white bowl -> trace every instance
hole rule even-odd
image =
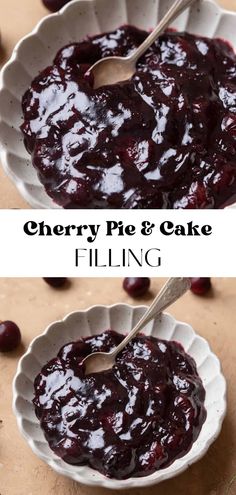
[[[17,45],[10,60],[2,70],[0,80],[0,153],[0,157],[4,170],[13,181],[26,201],[34,208],[59,208],[46,193],[43,186],[39,181],[36,171],[33,167],[30,156],[25,149],[21,132],[19,128],[22,121],[21,99],[34,77],[44,68],[51,63],[58,49],[69,43],[81,40],[84,37],[113,29],[122,24],[129,23],[145,29],[153,28],[169,6],[172,0],[75,0],[67,5],[58,13],[47,16],[38,24],[31,34],[22,39]],[[186,11],[174,22],[173,27],[179,30],[186,30],[192,33],[214,37],[219,37],[229,40],[236,50],[236,13],[225,11],[211,0],[205,0]]]
[[[63,345],[80,337],[99,333],[110,328],[122,333],[130,331],[132,327],[146,310],[145,306],[134,307],[124,304],[118,304],[111,306],[93,306],[87,310],[74,312],[65,317],[64,320],[51,323],[45,332],[34,340],[28,350],[19,363],[13,386],[13,408],[16,416],[19,429],[36,455],[53,468],[56,472],[86,485],[99,486],[114,489],[120,489],[139,488],[151,485],[172,477],[182,472],[203,456],[211,444],[220,433],[222,422],[226,412],[226,382],[221,372],[219,360],[211,351],[206,340],[196,334],[188,324],[177,321],[168,314],[163,314],[146,326],[145,334],[168,340],[174,340],[180,342],[189,355],[193,357],[197,365],[198,372],[203,382],[206,392],[205,406],[207,411],[207,416],[199,436],[188,453],[168,467],[158,471],[149,476],[138,478],[131,477],[125,480],[108,479],[100,473],[86,466],[73,466],[66,463],[54,454],[48,445],[35,414],[32,402],[34,391],[33,382],[43,365],[56,355],[59,350]]]

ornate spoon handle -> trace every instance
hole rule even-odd
[[[109,353],[112,357],[116,356],[127,344],[147,323],[182,296],[190,287],[191,283],[189,278],[170,278],[166,283],[153,301],[153,302],[142,317],[137,324],[132,330],[115,349],[113,352]]]

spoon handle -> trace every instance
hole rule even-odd
[[[153,302],[133,329],[122,341],[115,349],[114,351],[110,353],[112,357],[115,357],[127,344],[147,323],[182,296],[190,287],[191,283],[189,278],[170,278],[166,283],[153,301]]]
[[[197,0],[176,0],[174,3],[164,16],[160,21],[157,26],[145,40],[137,49],[134,53],[127,57],[131,62],[135,63],[146,51],[153,43],[157,38],[173,20],[177,17],[188,7]]]

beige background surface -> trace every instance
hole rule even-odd
[[[99,303],[110,304],[122,301],[134,304],[136,303],[123,292],[121,279],[71,279],[71,285],[66,289],[56,290],[48,287],[42,279],[0,279],[0,319],[12,319],[21,327],[24,343],[17,353],[0,354],[0,423],[0,495],[112,495],[112,491],[86,488],[56,474],[34,455],[18,431],[15,419],[11,410],[12,392],[11,393],[12,380],[15,373],[18,359],[33,338],[42,332],[49,323],[64,316],[67,312]],[[191,324],[202,336],[206,337],[221,361],[228,385],[228,412],[223,427],[222,433],[203,459],[188,469],[185,473],[174,479],[150,488],[123,492],[127,495],[236,495],[236,370],[235,366],[236,358],[235,336],[236,322],[235,302],[236,298],[236,279],[213,279],[213,291],[206,297],[195,296],[190,292],[172,306],[171,313],[176,317]],[[163,279],[152,279],[153,294],[162,286]],[[150,301],[151,293],[146,301]],[[138,303],[144,303],[142,298]],[[114,495],[120,493],[115,491]]]
[[[0,0],[0,28],[2,35],[3,48],[1,49],[0,56],[0,67],[10,57],[12,50],[19,39],[31,31],[38,21],[48,12],[46,8],[43,7],[41,0]],[[29,208],[29,206],[19,193],[13,184],[0,167],[0,208]],[[229,9],[236,10],[236,0],[217,0],[220,4]]]

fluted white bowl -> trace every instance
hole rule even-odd
[[[60,208],[47,194],[39,180],[32,164],[30,156],[25,149],[21,132],[19,128],[22,121],[21,99],[32,80],[41,70],[51,63],[58,49],[65,45],[82,39],[88,35],[92,35],[113,29],[124,23],[129,23],[145,29],[153,28],[166,10],[173,0],[75,0],[68,4],[58,13],[47,16],[38,24],[31,34],[25,37],[17,44],[9,61],[1,71],[0,84],[0,160],[6,173],[11,178],[26,201],[34,208]],[[197,3],[185,12],[172,24],[178,30],[186,30],[192,33],[214,37],[220,37],[230,41],[236,50],[236,13],[226,11],[222,9],[212,0],[205,0],[201,3]]]
[[[129,332],[145,311],[145,306],[134,307],[126,304],[117,304],[112,306],[94,306],[86,310],[73,312],[60,321],[52,323],[44,332],[31,343],[28,350],[19,362],[13,385],[13,409],[16,416],[19,429],[22,434],[35,454],[53,468],[56,472],[86,485],[99,486],[114,489],[125,489],[148,486],[172,477],[182,472],[203,456],[211,444],[219,434],[226,411],[226,382],[221,372],[219,360],[211,351],[206,340],[196,334],[188,324],[176,320],[168,314],[163,314],[147,325],[144,331],[146,335],[151,335],[167,340],[174,340],[180,342],[187,353],[195,359],[198,371],[206,391],[205,405],[207,416],[199,436],[188,453],[166,468],[145,477],[122,480],[110,479],[87,466],[71,466],[58,457],[54,453],[49,447],[34,411],[32,400],[34,395],[34,380],[44,364],[54,357],[62,346],[71,341],[93,334],[97,334],[110,328],[122,333]]]

